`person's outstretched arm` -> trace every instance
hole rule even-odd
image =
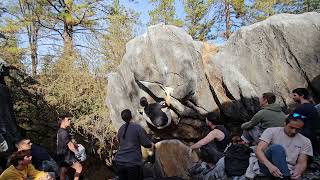
[[[149,137],[148,137],[146,132],[143,128],[139,126],[138,132],[139,134],[139,139],[142,146],[146,148],[152,148],[154,146],[152,142]]]
[[[225,136],[223,132],[217,129],[215,129],[211,131],[207,136],[200,140],[196,143],[191,146],[190,148],[192,149],[196,149],[200,148],[205,145],[209,143],[215,139],[223,139]]]
[[[262,111],[260,111],[258,112],[254,115],[250,121],[246,122],[241,125],[241,129],[246,130],[248,130],[259,124],[262,118]]]

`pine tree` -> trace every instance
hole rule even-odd
[[[18,0],[19,10],[15,13],[20,15],[19,20],[21,24],[22,22],[23,29],[26,29],[27,34],[28,38],[31,61],[32,75],[35,78],[37,74],[38,62],[38,43],[40,27],[39,23],[38,23],[36,14],[41,14],[43,11],[42,7],[35,1],[37,0]]]
[[[134,28],[137,23],[139,18],[139,14],[131,10],[124,7],[119,4],[119,0],[112,0],[111,11],[107,16],[108,22],[107,32],[103,36],[102,46],[106,56],[107,61],[106,66],[108,71],[116,68],[120,63],[125,52],[126,43],[134,37]]]
[[[204,40],[211,39],[210,34],[211,29],[215,22],[216,21],[216,17],[214,15],[210,14],[210,10],[212,10],[214,4],[214,0],[185,0],[183,1],[184,5],[184,9],[186,13],[185,22],[185,26],[187,27],[188,31],[188,32],[195,40],[199,40],[203,41]]]
[[[175,17],[176,15],[175,4],[175,0],[149,0],[149,1],[154,7],[154,9],[149,12],[150,20],[149,24],[153,25],[159,23],[169,24],[178,26],[182,26],[182,21],[181,21]]]
[[[55,32],[59,34],[63,40],[64,50],[65,55],[72,55],[75,46],[74,39],[74,34],[79,32],[92,31],[96,23],[98,7],[100,0],[81,0],[77,1],[71,0],[38,0],[41,6],[47,7],[43,14],[38,14],[38,21],[42,27]]]

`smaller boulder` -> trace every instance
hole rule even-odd
[[[162,177],[180,177],[184,179],[191,179],[188,175],[188,169],[194,164],[192,163],[198,160],[197,154],[193,153],[190,157],[189,153],[190,151],[190,147],[182,143],[181,141],[177,140],[164,140],[162,141],[161,141],[156,144],[155,157],[155,165],[156,169],[160,172],[156,172]]]

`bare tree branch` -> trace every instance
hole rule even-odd
[[[49,0],[46,1],[59,13],[61,13],[61,11]]]

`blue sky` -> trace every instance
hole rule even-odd
[[[150,12],[153,8],[152,4],[148,1],[150,0],[133,0],[135,1],[129,0],[120,0],[121,5],[125,5],[124,6],[132,9],[140,13],[140,18],[142,25],[139,30],[137,35],[139,35],[145,33],[147,29],[147,25],[150,19],[149,16],[149,10]],[[177,18],[182,19],[184,19],[185,15],[184,8],[182,2],[182,0],[175,0],[175,4],[176,14]],[[211,43],[215,43],[217,45],[222,45],[225,41],[222,37],[218,37],[218,38],[212,41],[208,41]],[[212,31],[214,32],[216,31],[213,27]]]
[[[153,8],[152,4],[148,1],[150,0],[136,0],[132,1],[128,0],[120,0],[120,3],[126,7],[130,8],[140,13],[140,19],[143,25],[143,28],[141,33],[143,33],[146,31],[147,27],[147,25],[150,19],[149,16],[149,10],[150,12]],[[176,13],[177,17],[182,19],[185,15],[184,11],[183,6],[180,0],[176,0],[175,3]]]
[[[140,13],[141,15],[140,19],[142,20],[143,24],[147,24],[149,21],[149,14],[148,14],[153,8],[151,3],[147,0],[137,0],[133,1],[127,0],[120,0],[120,3],[125,6],[133,9]],[[180,0],[176,0],[175,3],[176,13],[179,18],[183,18],[185,14],[184,13],[183,6]]]

